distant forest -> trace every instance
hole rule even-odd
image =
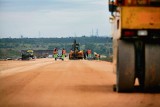
[[[11,58],[16,58],[21,57],[21,50],[26,50],[30,49],[35,50],[52,50],[56,47],[60,49],[64,48],[67,50],[68,54],[70,50],[74,40],[78,41],[76,42],[81,44],[80,45],[81,50],[84,50],[91,49],[93,53],[94,52],[98,53],[102,55],[108,56],[112,55],[112,39],[109,37],[99,37],[95,36],[89,37],[83,36],[81,37],[75,37],[57,38],[1,38],[0,41],[0,59]]]

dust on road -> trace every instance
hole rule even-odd
[[[112,71],[113,67],[112,68],[112,63],[101,61],[72,60],[72,61],[67,60],[65,61],[55,61],[52,59],[39,59],[34,61],[0,61],[0,107],[159,107],[160,105],[159,98],[160,100],[160,93],[141,93],[137,92],[129,93],[119,93],[113,92],[112,87],[115,82],[115,75]]]

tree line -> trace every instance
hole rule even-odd
[[[30,49],[35,50],[52,50],[56,47],[61,49],[64,48],[69,52],[71,48],[71,46],[74,40],[78,41],[76,42],[81,44],[80,45],[81,50],[85,50],[90,49],[94,52],[100,53],[100,54],[108,56],[109,55],[112,53],[112,39],[109,37],[99,37],[95,36],[89,37],[83,36],[81,37],[74,37],[56,38],[1,38],[0,41],[0,58],[13,57],[20,57],[21,55],[21,50],[26,50]]]

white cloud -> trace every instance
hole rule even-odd
[[[10,0],[6,0],[8,1],[4,3],[3,2],[1,7],[0,8],[0,36],[3,35],[13,35],[13,37],[19,36],[22,35],[20,34],[32,37],[30,36],[38,36],[39,32],[39,31],[43,34],[41,35],[50,36],[73,36],[76,32],[77,36],[86,35],[90,35],[92,29],[96,30],[98,27],[100,35],[109,35],[108,32],[110,33],[110,25],[108,21],[109,14],[107,10],[106,0],[99,1],[99,0],[68,0],[40,0],[41,2],[37,4],[34,3],[36,2],[32,2],[34,4],[30,4],[31,2],[33,0],[23,0],[19,3],[17,4],[15,3],[21,0],[15,0],[15,2],[14,2]],[[6,8],[8,7],[2,7],[5,6],[9,6],[7,5],[14,6],[9,9]],[[26,6],[22,7],[24,6],[21,4],[25,4],[26,2]],[[17,9],[15,7],[18,5]],[[1,0],[1,2],[5,0]]]

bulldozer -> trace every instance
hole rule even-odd
[[[80,44],[76,42],[76,41],[75,39],[72,45],[72,47],[69,54],[69,58],[70,60],[75,59],[83,59],[84,58],[84,54],[82,50],[80,50]]]
[[[26,50],[28,51],[23,51],[22,54],[22,60],[26,60],[35,59],[34,52],[33,50]]]

